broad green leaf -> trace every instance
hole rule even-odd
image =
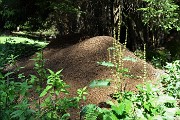
[[[110,80],[106,79],[108,80],[95,80],[92,82],[91,82],[89,86],[92,88],[95,87],[103,87],[110,86]]]
[[[64,70],[62,69],[57,72],[55,73],[58,75]]]
[[[30,77],[31,77],[29,82],[32,84],[38,79],[35,75],[30,75]]]
[[[116,105],[111,101],[107,101],[106,103],[112,106]]]
[[[144,108],[146,108],[149,112],[150,108],[150,104],[147,102],[146,102],[143,104]]]
[[[111,120],[119,120],[116,116],[115,114],[111,113],[111,117],[110,115]]]
[[[4,78],[3,77],[2,73],[0,71],[0,79]]]
[[[126,106],[125,107],[126,112],[129,114],[131,113],[133,104],[131,101],[126,99],[125,101],[124,101]]]
[[[87,87],[85,87],[81,90],[84,91],[88,90],[87,89]]]
[[[102,61],[104,62],[96,62],[99,64],[103,66],[110,67],[114,67],[114,64],[110,62]]]
[[[114,112],[104,109],[103,108],[104,115],[103,116],[103,120],[120,120],[115,116],[116,115],[112,113]]]
[[[85,101],[86,100],[86,96],[84,96],[81,98]]]
[[[128,68],[125,68],[117,70],[117,72],[124,73],[125,72],[129,72],[129,69]]]
[[[69,119],[70,115],[71,114],[67,113],[63,115],[62,114],[61,120],[65,120]]]
[[[40,95],[40,97],[42,97],[46,95],[47,93],[47,91],[43,91]]]
[[[113,47],[109,47],[108,50],[115,50],[117,48]]]
[[[52,76],[54,73],[52,70],[48,69],[49,72]]]
[[[47,91],[53,87],[51,86],[45,86],[47,87],[43,90]]]
[[[124,57],[122,60],[128,61],[137,62],[137,59],[136,59],[132,57],[127,56],[129,57]]]
[[[119,105],[113,106],[111,107],[113,111],[115,111],[118,115],[122,115],[125,109],[125,104],[123,103],[119,103]]]
[[[42,97],[46,95],[48,90],[52,88],[52,86],[47,86],[40,95],[40,97]]]
[[[164,117],[165,115],[167,119],[172,120],[173,120],[175,115],[178,110],[177,108],[166,108],[165,110]]]
[[[157,105],[167,103],[176,103],[176,99],[174,97],[166,95],[161,95],[161,97],[160,95],[156,101],[155,101]]]
[[[58,95],[60,94],[60,91],[55,91],[55,94]]]
[[[94,104],[89,104],[85,106],[81,109],[80,113],[81,115],[85,115],[86,114],[88,110],[92,110],[97,108],[98,107]]]

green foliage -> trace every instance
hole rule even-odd
[[[81,11],[79,9],[75,7],[74,3],[72,1],[68,1],[66,0],[62,2],[61,1],[58,5],[57,2],[54,2],[52,5],[56,11],[57,10],[62,11],[68,13],[66,12],[71,13],[77,13]]]
[[[9,56],[8,51],[4,51],[4,52],[0,50],[0,70],[2,70],[6,65],[10,65],[11,66],[15,64],[17,57],[18,56],[14,56],[13,54],[10,54]]]
[[[0,22],[4,23],[4,28],[10,29],[8,28],[14,28],[15,27],[15,23],[11,22],[13,21],[12,17],[14,16],[16,12],[14,8],[16,7],[16,5],[12,6],[10,5],[15,4],[16,1],[14,0],[8,1],[10,0],[1,0],[0,3],[0,15],[2,20],[5,20]]]
[[[81,109],[80,116],[82,120],[82,116],[85,120],[96,120],[98,117],[100,108],[95,105],[96,104],[89,104],[85,106]]]
[[[96,116],[93,120],[101,119],[102,120],[121,120],[119,119],[126,120],[132,119],[135,120],[150,120],[161,119],[174,120],[174,119],[179,117],[178,113],[180,109],[178,108],[177,101],[174,97],[168,95],[163,93],[163,91],[159,91],[163,88],[159,88],[149,83],[144,86],[140,85],[136,87],[138,88],[138,93],[128,92],[121,92],[114,94],[114,98],[118,101],[116,102],[108,101],[107,104],[111,105],[111,109],[102,108],[92,105],[87,106],[84,108],[82,110],[86,117],[84,117],[88,120],[91,118],[91,115]]]
[[[111,105],[111,111],[110,109],[111,115],[111,119],[114,118],[116,118],[118,120],[119,118],[124,119],[132,118],[130,117],[132,114],[133,109],[133,105],[132,101],[131,101],[127,99],[122,99],[121,102],[120,102],[116,104],[115,105],[112,101],[106,102]]]
[[[20,43],[15,43],[17,42],[13,39],[10,38],[6,40],[5,43],[0,45],[0,61],[2,65],[8,64],[11,65],[9,64],[14,64],[16,60],[22,58],[27,57],[33,54],[41,48],[41,46],[37,44],[28,44],[29,42],[27,41],[23,43],[24,42]]]
[[[46,18],[46,15],[44,14],[49,14],[49,10],[48,12],[49,7],[47,6],[51,3],[48,1],[30,1],[26,2],[22,0],[2,0],[0,3],[0,12],[2,27],[8,29],[16,29],[17,26],[22,25],[28,21],[30,21],[29,22],[28,26],[26,23],[26,27],[27,27],[31,28],[29,29],[36,28],[38,24],[39,28],[40,27]]]
[[[81,99],[85,99],[86,91],[86,87],[82,89],[78,89],[77,92],[78,96],[73,98],[69,98],[63,97],[65,98],[59,98],[60,93],[63,93],[68,94],[67,88],[69,87],[64,81],[60,79],[61,74],[62,70],[59,71],[55,73],[53,71],[49,70],[50,74],[48,77],[47,84],[46,88],[44,89],[40,95],[40,97],[45,97],[45,95],[49,95],[45,98],[45,101],[41,103],[41,105],[42,109],[43,109],[41,114],[43,119],[66,119],[70,117],[69,113],[67,112],[68,108],[74,107],[78,107],[78,103],[79,103]]]
[[[33,61],[34,59],[35,63],[34,69],[37,71],[38,75],[39,76],[31,75],[31,79],[29,82],[35,87],[33,87],[38,94],[39,97],[38,100],[39,101],[37,105],[38,110],[36,115],[38,119],[44,119],[53,120],[60,119],[65,120],[69,118],[70,116],[70,114],[66,111],[70,108],[73,107],[77,107],[80,105],[78,105],[81,99],[85,100],[86,97],[84,96],[87,94],[86,89],[86,87],[77,90],[77,96],[72,98],[66,98],[65,95],[62,99],[58,97],[62,94],[68,94],[67,88],[69,88],[69,85],[68,85],[61,79],[62,75],[62,73],[61,75],[62,70],[55,72],[51,71],[53,70],[48,69],[49,73],[49,75],[47,72],[45,68],[45,62],[42,51],[38,53],[37,54],[36,58],[32,59]],[[44,81],[47,80],[46,86],[47,87],[43,89]],[[40,99],[44,99],[43,103],[42,101],[41,103]]]
[[[129,57],[124,57],[122,60],[126,61],[137,62],[137,59],[132,57],[131,57],[127,56]]]
[[[34,63],[34,68],[38,75],[37,77],[33,75],[30,77],[32,77],[30,82],[36,86],[36,90],[38,91],[39,95],[42,90],[41,89],[44,82],[45,81],[47,80],[47,75],[45,67],[45,59],[43,57],[43,52],[42,50],[39,52],[35,54],[37,55],[36,58],[30,60],[32,60],[36,63]]]
[[[113,63],[104,61],[102,62],[97,62],[98,64],[103,66],[110,67],[114,67],[115,65]]]
[[[147,59],[156,67],[158,68],[162,68],[167,64],[165,63],[170,61],[172,56],[171,55],[169,51],[165,49],[160,49],[158,50],[152,50],[147,52]]]
[[[120,58],[121,60],[122,61],[114,62],[115,61],[109,62],[104,61],[102,62],[97,62],[98,64],[106,67],[113,68],[116,70],[116,74],[118,81],[121,84],[118,86],[121,86],[124,79],[123,77],[129,77],[127,78],[136,77],[134,76],[129,74],[129,70],[127,68],[123,68],[123,61],[126,61],[137,62],[137,59],[133,58],[129,56]],[[110,81],[113,81],[110,79],[105,79],[101,80],[95,80],[91,82],[89,86],[92,87],[103,87],[110,86]],[[116,50],[116,48],[112,47],[110,47],[109,50]],[[121,54],[122,53],[118,53],[116,54]],[[118,55],[116,56],[120,57]]]
[[[86,100],[86,99],[85,95],[89,94],[87,92],[87,87],[83,87],[85,88],[81,88],[77,90],[77,92],[78,96],[76,98],[75,96],[75,100],[77,101],[78,104],[80,101],[81,100]],[[77,106],[77,105],[76,104],[76,106]]]
[[[168,66],[165,67],[168,68],[168,73],[162,80],[163,85],[161,88],[161,84],[157,86],[147,83],[142,85],[138,85],[137,87],[138,91],[134,93],[135,92],[129,92],[124,89],[125,90],[120,90],[115,93],[114,92],[113,98],[117,101],[115,102],[110,101],[106,102],[112,107],[110,109],[102,108],[100,108],[96,106],[87,106],[81,111],[85,111],[85,115],[84,115],[87,120],[91,118],[91,115],[94,116],[93,120],[99,120],[97,119],[106,120],[132,120],[130,119],[137,120],[154,120],[158,119],[173,120],[180,117],[179,114],[179,110],[180,110],[178,105],[177,100],[179,96],[180,85],[179,82],[179,68],[180,61],[176,61],[175,63],[166,65]],[[113,60],[114,63],[112,67],[112,63],[108,62],[99,62],[101,66],[102,65],[108,67],[115,68],[116,72],[117,75],[125,77],[128,76],[129,78],[128,72],[130,71],[126,68],[122,67],[122,62],[114,62]],[[107,81],[106,81],[100,80],[102,81],[94,81],[89,85],[94,87],[101,86],[108,86]],[[134,62],[136,62],[136,60],[132,58],[128,57],[124,58],[122,57],[122,61],[126,60]],[[124,82],[122,77],[118,77],[122,79],[121,80],[120,85]],[[164,57],[164,59],[168,59],[166,58]]]
[[[35,111],[29,108],[30,106],[29,102],[27,102],[29,101],[25,99],[20,103],[19,103],[12,108],[17,109],[15,111],[11,113],[11,118],[13,118],[17,119],[18,118],[20,120],[26,120],[28,117],[29,120],[33,120],[34,118],[33,119],[33,114],[35,114]]]
[[[60,75],[62,71],[62,70],[59,71],[55,73],[51,70],[49,70],[50,74],[48,77],[47,84],[47,86],[46,87],[40,95],[40,97],[46,96],[45,95],[49,92],[51,94],[55,94],[56,96],[60,94],[60,92],[62,92],[66,94],[68,94],[68,91],[66,90],[69,86],[60,79],[61,75]]]
[[[162,76],[162,80],[161,81],[164,87],[164,92],[165,92],[171,96],[176,97],[174,98],[180,99],[180,61],[178,60],[177,60],[172,63],[167,63],[167,65],[165,67],[167,71],[167,74]]]
[[[163,69],[167,62],[171,62],[173,59],[177,59],[173,56],[172,56],[171,52],[169,50],[165,48],[158,48],[160,49],[147,50],[147,55],[146,53],[147,58],[147,62],[148,60],[151,64],[157,68]],[[143,52],[140,50],[138,50],[134,52],[135,55],[140,58],[143,59]]]
[[[27,81],[24,79],[23,79],[23,75],[21,75],[22,80],[24,80],[23,82],[18,82],[14,81],[14,79],[10,77],[13,73],[11,72],[9,72],[5,74],[6,75],[1,74],[0,79],[0,119],[7,120],[19,118],[19,119],[24,120],[29,117],[35,112],[28,107],[31,105],[27,104],[26,97],[28,94],[28,90],[33,86],[28,85]]]
[[[142,50],[138,49],[134,52],[135,55],[141,59],[143,59],[143,55],[144,57],[143,53],[144,54]]]
[[[135,101],[137,107],[135,109],[136,113],[136,117],[143,119],[145,118],[148,119],[168,119],[172,118],[174,119],[175,114],[178,110],[177,106],[177,102],[176,99],[171,96],[169,96],[165,94],[161,91],[160,91],[162,88],[159,89],[159,88],[151,84],[146,84],[146,86],[145,87],[141,86],[138,86],[138,89],[139,91],[134,100],[134,103]],[[171,114],[167,115],[167,111],[171,109],[173,111],[175,111]]]
[[[159,28],[165,31],[168,31],[174,28],[178,30],[180,30],[180,24],[178,18],[179,20],[179,12],[178,14],[179,6],[176,4],[175,4],[173,0],[143,0],[145,3],[145,7],[138,10],[142,11],[142,18],[144,23],[150,26],[151,30],[155,30]]]
[[[101,87],[110,86],[110,79],[106,79],[108,80],[95,80],[91,82],[89,86],[92,88],[95,87]]]
[[[67,88],[69,87],[61,78],[61,74],[62,70],[61,70],[57,72],[53,72],[53,71],[48,69],[49,73],[49,75],[47,72],[45,68],[44,69],[45,61],[43,57],[42,51],[38,53],[37,52],[37,57],[33,59],[35,62],[35,66],[34,68],[36,72],[37,70],[38,76],[32,75],[31,75],[30,79],[27,79],[23,74],[19,74],[18,77],[18,81],[11,77],[13,73],[14,72],[8,72],[5,74],[0,73],[0,119],[7,120],[18,120],[16,119],[23,120],[31,120],[38,119],[47,120],[45,119],[52,120],[65,120],[69,119],[70,115],[67,111],[70,108],[75,107],[79,107],[79,102],[86,99],[87,89],[86,87],[77,90],[77,96],[75,97],[70,98],[65,96],[61,98],[59,98],[61,94],[68,94]],[[30,90],[33,91],[37,98],[30,101],[29,97],[33,97],[28,94]],[[44,86],[44,80],[47,80],[47,84],[46,88],[42,87]],[[1,65],[2,69],[4,68],[4,65]],[[42,98],[45,101],[41,101]],[[8,58],[9,61],[6,62],[12,61],[9,59]],[[34,104],[31,103],[36,103]]]

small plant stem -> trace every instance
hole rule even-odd
[[[155,47],[155,41],[156,43],[155,39],[154,34],[152,35],[153,47]]]
[[[41,103],[39,96],[38,98],[38,110],[40,114],[41,112],[41,105],[40,107]]]
[[[8,102],[9,91],[9,87],[10,81],[9,80],[9,76],[7,76],[7,86],[8,92],[5,93],[7,93],[6,102],[5,101],[6,105],[5,105],[7,109],[9,107]]]
[[[55,92],[55,89],[57,88],[53,87],[54,95],[55,95],[55,99],[54,102],[55,100],[54,104],[56,104],[54,106],[56,110],[56,107],[57,95]]]
[[[144,61],[143,64],[144,62],[143,67],[144,67],[143,70],[143,83],[147,78],[147,69],[146,56],[146,44],[144,44],[144,50],[143,54],[145,55],[143,55],[144,59],[143,57]]]
[[[115,40],[116,38],[116,28],[114,27],[113,32],[113,36]],[[114,42],[113,40],[113,44],[114,46]]]

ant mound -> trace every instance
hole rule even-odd
[[[104,79],[110,78],[115,81],[116,77],[112,73],[112,69],[97,64],[98,61],[108,61],[108,53],[107,49],[112,46],[114,38],[107,36],[97,36],[80,42],[70,46],[63,48],[58,48],[48,47],[43,50],[43,55],[46,60],[45,64],[45,68],[52,69],[50,70],[57,71],[63,69],[62,74],[63,75],[62,79],[70,86],[69,91],[70,92],[69,96],[75,96],[77,88],[82,88],[89,85],[93,80]],[[110,94],[113,94],[115,91],[114,85],[112,80],[112,84],[108,87],[98,88],[88,88],[87,100],[81,104],[83,105],[88,104],[97,104],[111,99]],[[130,72],[129,73],[134,76],[143,76],[144,74],[143,70],[144,66],[144,61],[135,56],[132,52],[125,48],[124,53],[123,52],[124,57],[133,57],[138,61],[134,62],[128,61],[124,61],[124,68],[128,68]],[[26,60],[17,62],[17,66],[22,66],[26,67],[20,71],[27,75],[36,73],[33,69],[34,65],[34,61],[30,60]],[[132,91],[136,90],[136,85],[144,82],[141,77],[133,77],[124,79],[126,83],[126,90],[130,90]],[[161,71],[156,69],[150,64],[146,63],[147,65],[147,80],[156,81],[158,77],[161,73]],[[70,111],[74,114],[75,112]],[[52,43],[56,45],[58,44]],[[31,56],[34,57],[36,56]]]

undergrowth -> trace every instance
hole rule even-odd
[[[68,95],[69,93],[67,89],[69,86],[61,79],[62,73],[61,75],[62,70],[55,72],[49,69],[47,71],[44,66],[45,60],[44,60],[42,52],[38,52],[37,57],[33,59],[35,61],[35,65],[34,69],[37,73],[37,75],[24,76],[22,73],[18,75],[18,80],[17,80],[11,76],[15,73],[13,72],[8,72],[4,74],[4,73],[0,72],[0,119],[5,120],[45,120],[67,120],[70,118],[70,114],[67,111],[68,109],[73,107],[75,108],[79,108],[79,102],[86,99],[85,95],[87,94],[86,89],[86,87],[77,90],[77,95],[76,97],[72,97],[70,98],[65,96],[61,98],[58,96],[61,94],[66,94]],[[28,93],[32,92],[36,97],[33,99],[29,99],[33,97]],[[1,70],[4,69],[5,65],[1,65]],[[47,83],[44,82],[47,81]]]

